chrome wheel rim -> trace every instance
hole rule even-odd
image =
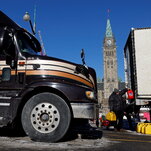
[[[53,105],[49,103],[41,103],[37,105],[33,108],[33,109],[31,113],[31,122],[33,126],[38,132],[43,133],[49,133],[53,131],[58,127],[60,120],[60,115],[58,109]]]

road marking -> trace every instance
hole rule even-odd
[[[139,138],[135,136],[135,137],[128,136],[122,135],[124,136],[120,135],[112,134],[107,136],[110,136],[108,137],[113,136],[123,137],[130,138]]]
[[[123,139],[109,139],[112,141],[121,141],[134,142],[146,142],[151,143],[151,141],[147,141],[137,140]]]

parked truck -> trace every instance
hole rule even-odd
[[[35,36],[19,26],[0,10],[0,127],[17,126],[22,127],[26,134],[33,140],[47,142],[56,142],[64,138],[75,119],[77,123],[86,123],[80,121],[86,121],[97,118],[97,112],[98,108],[97,93],[96,74],[95,70],[84,65],[73,63],[68,61],[46,56],[37,55],[41,50],[41,46]]]
[[[132,101],[136,102],[136,105],[145,106],[149,106],[150,108],[151,102],[151,69],[150,71],[151,65],[151,28],[132,28],[131,30],[124,49],[125,72],[125,80],[126,86],[130,88],[134,91],[135,97],[136,98]]]

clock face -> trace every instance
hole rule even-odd
[[[107,40],[107,44],[110,45],[112,44],[111,40]]]

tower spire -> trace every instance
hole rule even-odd
[[[112,27],[111,29],[110,19],[108,17],[107,21],[106,32],[105,37],[111,38],[112,36],[113,38]]]
[[[107,10],[108,16],[107,14],[107,19],[106,32],[105,37],[109,38],[113,37],[113,35],[111,25],[109,17],[110,19],[110,9]]]

